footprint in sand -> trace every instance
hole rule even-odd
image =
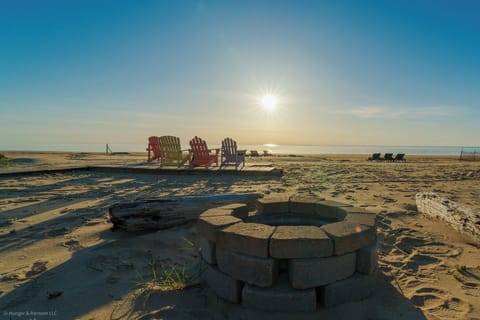
[[[55,237],[67,234],[71,232],[70,228],[64,227],[60,227],[62,228],[57,228],[49,230],[46,233],[45,231],[45,236],[48,237]]]
[[[429,242],[431,243],[426,243],[425,245],[418,248],[417,249],[418,253],[433,255],[449,257],[456,257],[460,255],[463,251],[463,249],[461,248],[456,248],[450,245],[442,243],[434,242]]]
[[[47,266],[48,261],[36,261],[32,266],[30,270],[26,272],[25,276],[28,277],[32,277],[44,272],[45,271],[47,270],[46,264]]]
[[[410,299],[411,302],[415,305],[423,309],[427,309],[434,308],[443,303],[442,299],[438,296],[434,294],[429,293],[425,293],[423,294],[414,294]]]
[[[432,255],[443,257],[455,257],[461,254],[464,251],[460,248],[456,248],[448,244],[444,243],[431,241],[431,240],[420,235],[416,232],[412,230],[405,235],[398,236],[395,242],[395,247],[407,253],[415,252],[420,254],[433,256]]]
[[[421,237],[413,237],[409,235],[401,235],[403,236],[399,236],[395,242],[395,247],[396,247],[405,252],[409,254],[414,250],[420,246],[421,246],[425,245],[428,241]]]
[[[471,305],[456,297],[449,297],[445,291],[432,287],[422,287],[414,291],[409,300],[415,305],[439,319],[464,319],[464,316],[471,311],[472,307]]]
[[[70,240],[61,244],[65,247],[70,251],[76,251],[80,250],[84,248],[80,243],[79,241],[74,240]]]
[[[404,268],[405,268],[412,272],[417,272],[420,268],[425,267],[431,269],[437,267],[437,265],[441,263],[442,262],[441,260],[431,256],[419,254],[414,254],[410,256],[409,256],[407,261],[404,266]]]
[[[465,317],[472,309],[471,305],[456,297],[452,297],[445,300],[439,305],[435,307],[428,309],[428,312],[440,319],[450,320],[453,319],[465,319]]]

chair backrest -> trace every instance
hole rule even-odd
[[[158,136],[150,136],[148,139],[149,143],[149,147],[152,151],[154,156],[153,155],[153,159],[157,159],[161,158],[162,152],[161,154],[160,140]]]
[[[222,142],[222,153],[224,157],[228,160],[233,160],[236,158],[237,154],[237,143],[233,139],[226,137]]]
[[[371,158],[372,160],[376,160],[380,159],[381,154],[379,153],[373,153]]]
[[[403,160],[405,155],[404,153],[400,153],[396,154],[395,160]]]
[[[210,155],[208,147],[205,141],[200,138],[196,136],[189,142],[189,144],[195,160],[201,160],[210,159]]]
[[[251,156],[259,156],[259,154],[257,150],[251,150],[250,153]]]
[[[385,153],[385,155],[384,159],[387,160],[393,160],[393,153]]]
[[[158,139],[160,139],[161,149],[163,153],[165,153],[166,157],[170,158],[171,159],[177,159],[180,154],[182,153],[181,148],[180,140],[178,137],[172,136],[162,136]]]

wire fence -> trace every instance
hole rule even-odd
[[[463,147],[461,150],[459,161],[480,161],[480,148],[467,147]]]

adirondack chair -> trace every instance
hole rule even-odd
[[[376,160],[383,160],[383,158],[381,158],[381,154],[379,153],[373,153],[372,156],[367,159],[367,160],[371,161]]]
[[[404,158],[405,154],[403,153],[398,153],[393,160],[394,162],[397,161],[401,161],[406,162],[406,159]]]
[[[174,164],[178,167],[183,166],[189,158],[189,153],[183,153],[189,150],[182,150],[179,137],[172,136],[162,136],[159,138],[160,142],[161,153],[163,156],[162,161],[162,165],[170,164]]]
[[[148,146],[146,150],[147,152],[148,150],[148,156],[147,161],[150,162],[155,161],[153,160],[161,161],[162,155],[160,148],[160,141],[158,136],[150,136],[148,139]]]
[[[393,162],[394,161],[393,154],[394,153],[385,153],[384,159],[385,161],[389,161]]]
[[[236,170],[238,170],[239,165],[242,164],[245,166],[245,156],[246,150],[237,150],[237,142],[232,139],[227,137],[222,141],[221,154],[221,163],[220,168],[230,165],[234,165]]]
[[[256,150],[251,150],[250,152],[250,156],[254,157],[258,157],[259,155],[258,151]]]
[[[204,166],[207,168],[214,163],[218,166],[218,157],[220,150],[219,148],[213,150],[208,148],[206,143],[207,142],[196,136],[189,142],[190,146],[190,167],[200,166]],[[211,152],[214,151],[214,153]]]

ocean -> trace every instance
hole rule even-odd
[[[261,154],[265,150],[273,154],[296,154],[298,155],[303,154],[307,155],[318,154],[371,154],[377,152],[384,153],[388,152],[395,153],[404,153],[407,155],[460,155],[462,148],[461,146],[402,146],[346,145],[288,145],[266,144],[259,144],[257,145],[239,145],[239,149],[252,150],[256,150]],[[78,152],[105,152],[106,148],[106,144],[49,144],[41,145],[34,145],[0,146],[0,150],[7,151],[55,151]],[[110,144],[109,147],[114,152],[145,152],[146,145],[136,144]],[[476,147],[476,152],[480,155],[480,147]],[[214,148],[220,147],[217,145],[209,145],[209,147]],[[464,149],[467,150],[473,150],[472,146]],[[187,144],[183,148],[188,149]]]

